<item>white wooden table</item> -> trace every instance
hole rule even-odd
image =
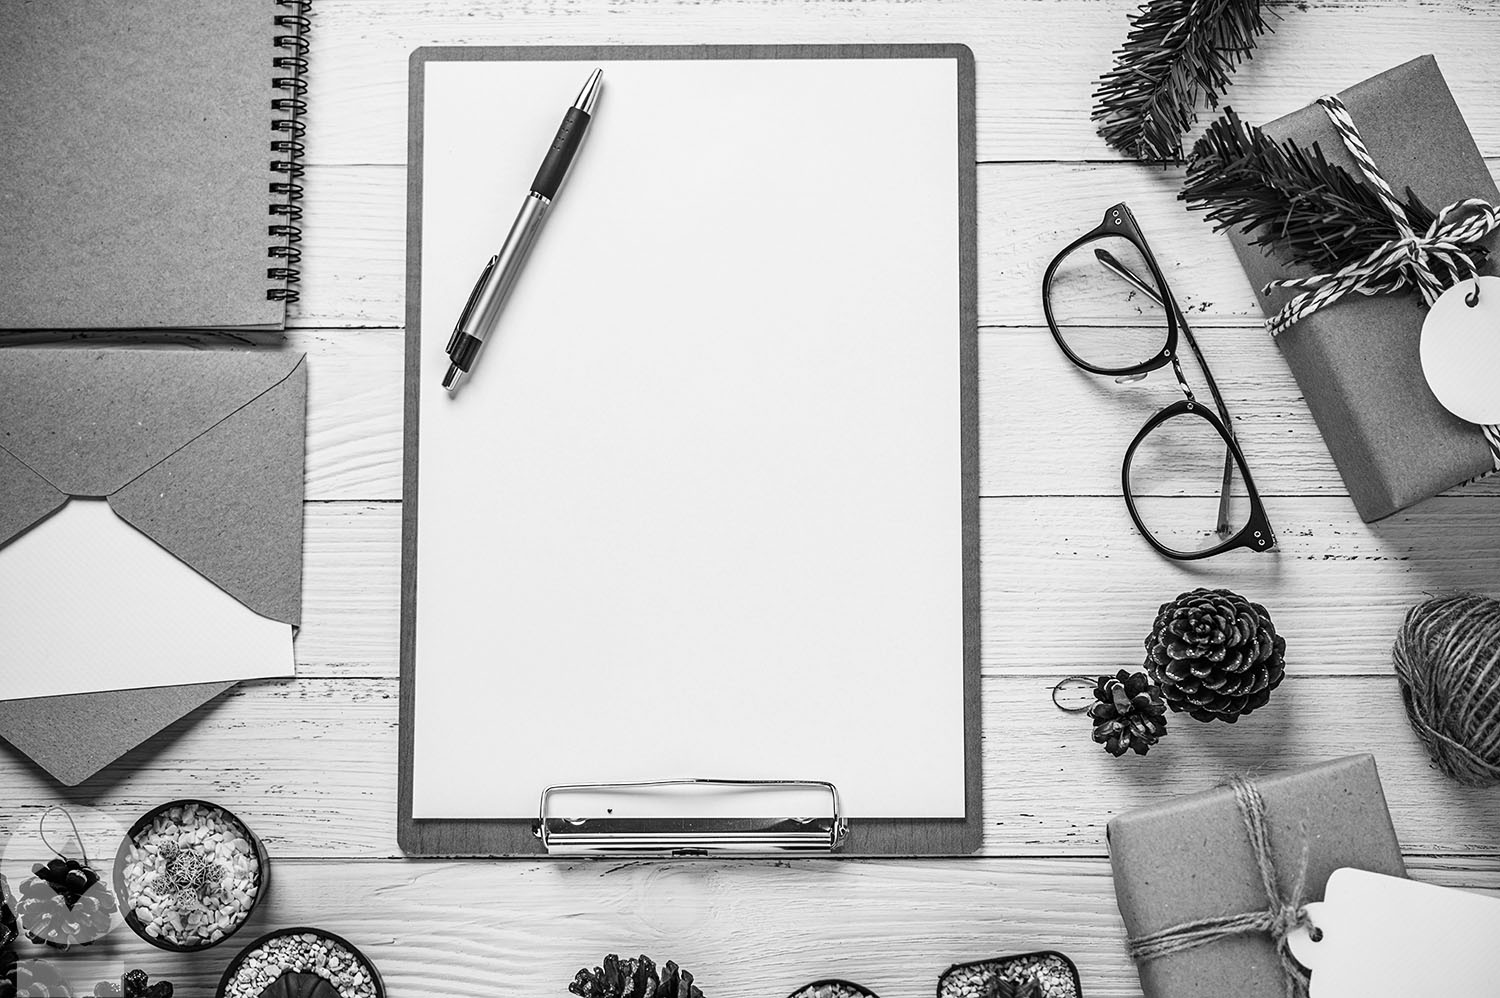
[[[21,828],[52,801],[102,808],[125,820],[167,798],[198,795],[226,804],[254,824],[276,859],[271,897],[236,943],[275,926],[310,923],[347,935],[379,964],[392,996],[562,995],[575,970],[612,952],[671,958],[693,971],[711,998],[779,998],[816,977],[849,977],[890,998],[931,996],[939,973],[953,962],[1050,947],[1074,957],[1089,996],[1137,995],[1106,860],[1105,822],[1120,810],[1209,786],[1230,768],[1273,770],[1363,750],[1376,753],[1396,827],[1416,878],[1500,893],[1500,791],[1462,790],[1435,771],[1407,726],[1389,662],[1390,642],[1406,608],[1432,591],[1500,589],[1500,482],[1460,489],[1374,526],[1360,523],[1283,360],[1259,326],[1256,305],[1227,242],[1175,200],[1181,174],[1120,162],[1089,124],[1090,88],[1123,38],[1134,0],[451,0],[318,0],[313,43],[303,291],[283,347],[310,353],[304,625],[297,641],[298,679],[239,688],[76,791],[64,793],[8,749],[0,750],[0,828]],[[984,855],[917,862],[669,863],[421,862],[403,860],[395,843],[398,601],[407,54],[427,44],[963,41],[977,55],[983,570]],[[1128,387],[1073,370],[1041,324],[1039,273],[1056,247],[1090,226],[1117,199],[1134,208],[1216,371],[1281,543],[1274,555],[1237,554],[1190,566],[1164,561],[1133,534],[1119,491],[1119,462],[1131,434],[1176,391],[1158,376]],[[1199,584],[1230,587],[1268,605],[1288,643],[1288,677],[1267,709],[1231,728],[1174,718],[1170,736],[1146,757],[1113,760],[1090,741],[1087,720],[1056,711],[1047,692],[1061,675],[1136,667],[1157,604]],[[1435,52],[1482,151],[1500,171],[1500,105],[1492,80],[1500,17],[1485,1],[1310,0],[1291,7],[1239,76],[1230,100],[1248,121],[1263,121],[1424,52]],[[195,959],[166,958],[120,930],[92,953],[176,979],[184,996],[209,994],[237,944]]]

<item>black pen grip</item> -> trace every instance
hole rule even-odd
[[[581,142],[591,116],[579,108],[575,107],[568,110],[531,186],[532,191],[550,200],[554,197]]]

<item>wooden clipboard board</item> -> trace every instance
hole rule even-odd
[[[433,63],[525,60],[598,62],[650,60],[707,60],[928,59],[953,61],[956,71],[958,234],[958,372],[960,406],[954,431],[959,439],[961,484],[962,557],[952,570],[962,575],[963,778],[964,818],[852,818],[836,857],[961,855],[974,852],[981,844],[979,485],[977,407],[977,283],[974,72],[973,53],[963,45],[769,45],[761,46],[577,46],[422,48],[413,53],[410,64],[406,365],[402,540],[402,578],[398,838],[403,851],[416,856],[534,857],[545,854],[532,819],[413,818],[417,618],[417,494],[421,390],[438,390],[420,383],[423,168],[425,69]],[[714,773],[646,774],[650,777],[715,777]],[[732,855],[757,855],[758,849],[736,849]]]

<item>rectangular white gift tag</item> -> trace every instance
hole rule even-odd
[[[1408,998],[1419,995],[1440,995],[1444,998],[1495,998],[1500,995],[1500,899],[1350,868],[1337,869],[1328,880],[1323,900],[1305,906],[1314,932],[1298,928],[1287,937],[1293,956],[1312,972],[1308,998]]]

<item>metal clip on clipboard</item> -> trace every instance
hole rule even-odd
[[[841,847],[848,832],[847,819],[842,815],[837,787],[826,781],[810,781],[679,779],[641,782],[561,785],[544,789],[533,832],[549,855],[644,855],[699,856],[721,853],[830,853]],[[829,814],[817,817],[617,817],[609,807],[603,815],[554,814],[554,799],[571,794],[594,795],[673,788],[690,787],[759,790],[813,790],[828,794]]]

